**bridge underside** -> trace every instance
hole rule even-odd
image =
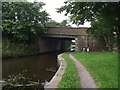
[[[78,35],[67,35],[63,34],[65,35],[57,34],[45,34],[47,35],[43,35],[42,37],[46,37],[55,38],[63,38],[66,39],[64,38],[70,39],[74,39],[78,37]]]

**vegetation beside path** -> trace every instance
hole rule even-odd
[[[86,52],[74,52],[72,55],[82,63],[90,73],[98,86],[101,88],[117,88],[118,86],[118,55],[117,53],[109,52],[88,52],[90,53]]]
[[[65,73],[64,73],[60,82],[58,85],[58,88],[80,88],[79,78],[78,73],[76,67],[74,63],[69,57],[67,53],[64,53],[62,56],[66,62],[66,68]]]

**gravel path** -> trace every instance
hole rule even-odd
[[[74,57],[73,57],[71,53],[70,52],[69,56],[74,62],[76,66],[78,73],[79,73],[80,81],[81,88],[98,88],[95,83],[93,79],[90,75],[89,73],[83,65]]]

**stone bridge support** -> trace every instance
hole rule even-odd
[[[76,38],[75,39],[75,47],[76,51],[87,51],[88,48],[89,50],[90,51],[103,51],[107,50],[105,44],[102,42],[97,41],[94,37],[87,35],[81,35]]]

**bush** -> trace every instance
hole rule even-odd
[[[33,54],[38,53],[38,48],[33,44],[28,44],[20,42],[19,43],[17,42],[11,41],[8,39],[4,39],[2,43],[2,56],[4,57],[8,56],[6,57],[11,56],[16,56],[29,55]]]

